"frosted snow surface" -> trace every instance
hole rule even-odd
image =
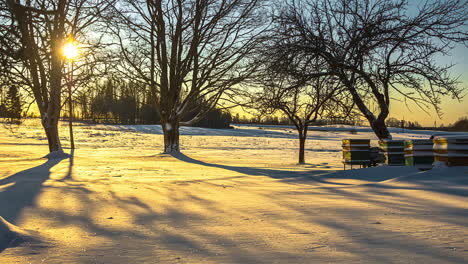
[[[163,139],[161,127],[153,125],[129,126],[76,124],[74,129],[76,149],[70,157],[49,160],[42,158],[48,151],[47,142],[39,120],[26,120],[25,124],[12,132],[0,124],[0,216],[16,227],[40,238],[40,244],[23,243],[17,247],[0,248],[0,263],[275,263],[468,263],[468,167],[451,167],[439,166],[429,171],[422,171],[409,167],[380,167],[342,171],[341,139],[346,138],[370,138],[373,145],[378,143],[369,128],[344,126],[312,127],[306,145],[306,165],[297,165],[298,137],[293,127],[279,126],[234,125],[234,129],[181,128],[181,154],[163,154]],[[394,139],[420,139],[444,132],[391,129]],[[59,128],[65,152],[70,153],[67,127],[65,122]],[[350,128],[356,128],[357,134],[350,134]]]

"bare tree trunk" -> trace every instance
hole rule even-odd
[[[298,163],[301,164],[305,164],[305,148],[306,136],[301,134],[300,132],[299,139],[299,159]]]
[[[393,139],[385,123],[385,120],[389,114],[389,110],[388,103],[383,100],[378,101],[380,112],[377,118],[369,109],[366,105],[364,101],[358,93],[355,86],[354,87],[353,81],[348,80],[344,75],[340,75],[340,79],[345,85],[352,96],[355,103],[358,108],[364,116],[368,121],[372,129],[377,137],[382,140],[385,139]]]
[[[46,133],[47,139],[48,139],[49,151],[50,153],[54,152],[58,154],[64,153],[63,152],[63,151],[60,140],[58,130],[58,120],[54,121],[55,120],[47,120],[42,122],[42,124]]]
[[[369,120],[371,127],[376,135],[380,140],[387,139],[392,139],[392,137],[386,125],[384,120],[380,119],[376,119],[374,120]]]
[[[170,121],[163,121],[161,124],[163,129],[164,137],[164,149],[165,153],[175,153],[180,152],[179,133],[179,121],[177,120],[174,120]]]
[[[296,126],[299,136],[299,154],[298,159],[299,157],[298,164],[305,164],[305,145],[307,136],[308,124],[304,125],[300,124],[302,125]]]

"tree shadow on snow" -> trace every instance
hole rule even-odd
[[[63,182],[69,180],[73,180],[73,169],[74,163],[75,149],[71,149],[71,151],[69,155],[69,164],[68,171],[65,177],[60,180],[59,181]]]
[[[205,221],[220,218],[256,221],[263,217],[273,228],[280,228],[290,236],[295,236],[300,233],[313,235],[313,226],[324,226],[341,234],[353,242],[341,244],[324,240],[317,242],[318,247],[334,247],[338,245],[340,251],[357,256],[349,262],[357,262],[356,258],[362,258],[371,263],[393,263],[394,259],[380,253],[383,247],[394,252],[404,252],[405,256],[417,254],[428,255],[436,261],[444,262],[463,263],[463,259],[445,254],[444,249],[436,248],[413,235],[386,229],[386,221],[379,218],[384,213],[395,213],[407,214],[410,210],[416,212],[414,218],[428,218],[422,213],[430,213],[437,225],[450,223],[460,225],[465,223],[449,221],[463,221],[465,215],[460,209],[430,203],[423,199],[415,199],[401,194],[396,198],[393,193],[385,193],[384,186],[378,188],[368,185],[365,192],[353,192],[351,188],[331,187],[273,190],[262,194],[266,200],[286,208],[300,217],[297,223],[286,223],[281,212],[276,215],[273,208],[259,206],[260,214],[252,217],[252,208],[244,207],[229,211],[225,203],[210,195],[208,190],[213,189],[211,185],[198,185],[193,189],[172,184],[157,184],[133,185],[130,181],[126,187],[141,189],[134,192],[112,190],[108,185],[91,188],[87,182],[66,181],[62,185],[45,187],[50,191],[56,188],[61,190],[55,196],[60,203],[60,197],[77,202],[76,208],[86,208],[77,214],[64,209],[67,203],[54,205],[65,210],[53,210],[49,208],[36,208],[42,216],[53,219],[56,225],[78,227],[88,234],[82,241],[92,240],[94,236],[105,239],[103,243],[95,247],[85,247],[87,251],[74,252],[52,251],[47,254],[49,263],[114,263],[118,256],[119,263],[172,263],[184,261],[186,256],[207,260],[213,259],[220,263],[271,263],[276,258],[291,263],[305,263],[312,258],[293,252],[268,252],[273,247],[263,244],[253,231],[243,233],[242,237],[218,232],[218,228],[234,222],[223,222],[211,229],[205,226]],[[5,190],[0,192],[0,214],[9,221],[16,222],[22,210],[31,205],[42,190],[44,182],[50,178],[50,170],[62,160],[49,160],[42,165],[20,172],[0,181]],[[179,154],[173,156],[182,161],[204,166],[229,170],[253,176],[265,176],[292,182],[325,182],[330,179],[364,176],[358,170],[343,172],[316,170],[296,172],[248,167],[232,166],[208,163]],[[308,206],[297,197],[301,194],[311,195],[315,193],[320,197],[338,198],[345,197],[361,204],[369,204],[378,208],[390,208],[375,215],[367,215],[368,211],[365,206],[336,204],[332,214],[318,206]],[[323,257],[327,252],[317,251],[314,256],[319,257],[318,262],[333,262],[334,258]],[[132,228],[126,228],[112,223],[120,219],[131,221]],[[145,196],[166,197],[168,201],[159,203],[155,200],[148,200]],[[73,155],[70,160],[69,172],[65,178],[72,179]],[[236,195],[253,190],[239,186]],[[442,215],[432,214],[429,206]],[[368,224],[377,220],[383,224]],[[201,208],[201,210],[190,210],[186,208]]]
[[[333,173],[333,171],[325,170],[320,170],[316,169],[307,171],[301,171],[279,170],[269,169],[250,167],[245,167],[225,165],[205,162],[189,157],[182,153],[173,153],[170,155],[181,161],[204,166],[224,169],[229,170],[243,174],[254,176],[265,176],[290,182],[305,182],[309,181],[325,183],[331,183],[326,181],[322,178],[317,176]],[[348,184],[332,183],[339,185],[346,185]]]
[[[292,183],[319,183],[332,184],[328,187],[323,185],[321,188],[337,188],[332,185],[346,187],[357,186],[355,184],[339,182],[335,180],[361,180],[369,183],[363,183],[357,184],[370,187],[374,190],[393,190],[397,189],[404,190],[421,190],[460,196],[463,197],[468,197],[468,180],[464,177],[457,177],[455,183],[450,177],[446,176],[441,178],[433,175],[427,175],[427,172],[421,172],[413,167],[376,167],[342,171],[324,170],[317,169],[317,166],[307,166],[313,170],[301,171],[278,170],[250,167],[243,167],[209,163],[189,157],[182,153],[174,153],[170,155],[181,161],[204,166],[225,169],[252,176],[265,176]],[[387,183],[388,180],[404,181],[407,179],[412,182],[413,186],[395,186]],[[395,170],[395,173],[388,173],[389,170]]]
[[[0,253],[8,247],[15,247],[26,242],[36,244],[33,248],[38,247],[42,248],[47,246],[41,244],[41,240],[35,231],[28,231],[22,230],[9,223],[16,224],[22,212],[25,208],[34,206],[36,198],[41,192],[43,187],[43,183],[50,178],[51,170],[54,166],[61,162],[65,157],[61,158],[49,159],[46,162],[40,165],[14,174],[4,179],[0,180],[0,217],[2,217],[0,225]]]
[[[8,222],[15,223],[17,220],[23,209],[29,206],[34,206],[35,199],[41,191],[44,182],[49,179],[51,173],[51,169],[65,158],[58,158],[56,159],[50,159],[38,166],[19,172],[4,179],[0,180],[0,216],[4,217]]]

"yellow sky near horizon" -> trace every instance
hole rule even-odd
[[[399,100],[392,100],[390,104],[390,111],[389,118],[392,117],[402,120],[411,121],[416,121],[423,126],[434,126],[435,123],[438,126],[447,126],[454,123],[462,117],[468,117],[468,47],[461,45],[457,45],[452,51],[450,56],[440,56],[436,58],[439,65],[446,65],[455,64],[449,73],[454,77],[457,77],[460,82],[460,87],[464,90],[461,95],[461,100],[454,99],[449,96],[442,97],[440,106],[441,110],[441,118],[437,113],[432,106],[426,110],[426,112],[418,107],[412,102],[406,102],[401,101],[401,96],[398,96]],[[367,121],[363,121],[363,125],[367,125]],[[396,96],[396,94],[391,92],[391,96]],[[242,117],[242,111],[239,111]],[[236,114],[238,111],[234,111]]]
[[[408,106],[405,103],[397,101],[393,101],[390,107],[390,117],[394,117],[401,120],[412,121],[416,121],[424,126],[433,126],[435,121],[437,126],[444,125],[446,126],[452,124],[462,117],[468,117],[468,98],[465,97],[465,99],[461,101],[454,99],[447,98],[443,99],[441,106],[442,114],[441,119],[434,110],[435,109],[430,109],[427,114],[422,110],[416,107],[413,103],[409,103]]]
[[[448,125],[452,124],[462,117],[468,117],[468,47],[461,45],[457,45],[452,51],[451,55],[443,57],[441,56],[437,58],[439,64],[442,65],[454,64],[451,73],[453,77],[459,77],[460,83],[461,81],[460,87],[464,89],[461,101],[447,97],[443,97],[441,105],[442,116],[440,118],[432,107],[427,113],[420,109],[413,103],[409,102],[408,105],[402,102],[395,100],[392,101],[390,105],[390,113],[389,117],[393,117],[401,120],[412,121],[416,121],[424,126],[433,126],[436,122],[437,126],[444,125]],[[239,113],[241,117],[244,115],[250,117],[251,115],[237,108],[230,112],[234,114]],[[30,110],[38,114],[37,107],[34,103]]]
[[[390,116],[398,119],[402,119],[410,121],[417,121],[424,126],[433,126],[435,121],[438,126],[442,124],[447,125],[452,124],[462,117],[468,117],[468,47],[461,45],[457,45],[452,51],[450,56],[438,57],[436,61],[442,65],[454,64],[454,65],[451,71],[452,76],[459,78],[460,83],[460,87],[464,89],[461,101],[447,97],[443,97],[441,104],[442,116],[440,119],[436,112],[431,108],[428,114],[419,109],[413,104],[409,104],[410,110],[403,102],[392,101],[390,108]]]

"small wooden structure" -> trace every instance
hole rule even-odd
[[[361,167],[368,167],[370,164],[370,139],[343,139],[342,142],[343,155],[343,159],[344,169],[346,169],[346,165],[350,165],[352,170],[352,165],[358,165]]]
[[[455,135],[451,136],[436,136],[433,140],[434,162],[442,162],[449,166],[468,166],[468,135]]]
[[[403,140],[384,140],[379,142],[380,147],[383,151],[385,156],[386,162],[386,164],[392,166],[401,166],[405,165],[405,161],[404,150],[405,146]]]
[[[413,166],[422,170],[426,170],[431,169],[434,161],[433,148],[433,141],[430,139],[422,139],[420,140],[407,140],[404,142],[405,146],[404,150],[405,162],[406,166]]]

